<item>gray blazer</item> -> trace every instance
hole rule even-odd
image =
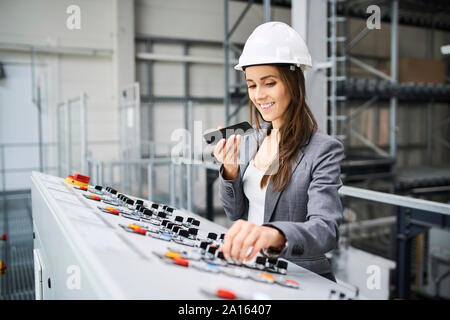
[[[316,273],[323,274],[331,272],[330,265],[324,254],[336,247],[339,236],[338,227],[342,219],[342,205],[337,190],[343,185],[340,176],[340,162],[344,157],[343,145],[338,141],[323,133],[319,129],[309,140],[303,150],[298,153],[297,160],[293,166],[291,181],[283,192],[273,192],[271,182],[267,187],[265,199],[264,224],[274,227],[283,233],[287,240],[287,245],[281,252],[280,256]],[[223,164],[220,169],[219,182],[219,198],[228,217],[233,221],[240,219],[247,219],[248,213],[248,200],[243,191],[243,177],[250,160],[254,157],[260,144],[266,135],[266,130],[270,123],[261,124],[263,130],[255,132],[242,138],[239,154],[240,159],[239,174],[235,180],[224,180],[223,175]]]

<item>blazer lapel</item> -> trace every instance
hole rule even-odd
[[[272,189],[272,182],[269,182],[268,186],[267,187],[265,199],[264,214],[264,223],[266,223],[270,221],[274,212],[274,210],[283,191],[279,192]],[[292,178],[294,172],[298,165],[301,161],[304,155],[305,154],[301,151],[300,150],[296,160],[293,164],[291,168],[291,176]]]
[[[266,192],[264,211],[264,223],[269,222],[272,218],[275,208],[278,202],[280,196],[283,191],[279,192],[272,189],[272,184],[273,183],[269,182]],[[312,137],[309,137],[305,144],[301,147],[298,153],[296,161],[293,164],[291,168],[291,179],[293,176],[294,172],[302,160],[304,156],[304,152],[303,151],[309,143]]]

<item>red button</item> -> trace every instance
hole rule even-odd
[[[286,282],[289,283],[296,285],[299,285],[299,283],[293,280],[287,279]]]
[[[136,233],[144,235],[146,234],[146,230],[141,228],[135,228],[132,230]]]
[[[188,267],[189,265],[189,261],[187,259],[180,257],[176,257],[172,259],[173,263],[178,265]]]
[[[89,190],[88,189],[87,187],[81,186],[80,185],[79,189],[85,191]]]
[[[117,215],[120,213],[117,209],[110,207],[105,207],[106,210],[110,213]]]
[[[218,289],[216,293],[217,296],[221,298],[228,299],[236,299],[237,297],[235,293],[231,291],[224,289]]]
[[[6,233],[2,235],[2,239],[3,241],[7,241],[7,234]]]
[[[80,174],[76,173],[73,178],[78,181],[85,183],[89,183],[90,179],[90,178],[91,177]]]
[[[89,195],[91,199],[99,201],[102,199],[98,196],[94,195]]]

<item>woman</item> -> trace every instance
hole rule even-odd
[[[305,101],[305,83],[303,70],[311,67],[311,58],[303,40],[295,30],[282,22],[268,22],[257,27],[247,40],[243,52],[235,69],[244,71],[248,89],[250,109],[250,122],[255,117],[255,134],[243,136],[232,136],[219,142],[214,149],[214,155],[221,163],[219,182],[219,197],[228,217],[235,222],[226,234],[221,250],[226,258],[241,261],[252,260],[261,249],[266,255],[283,257],[335,282],[329,263],[324,254],[336,247],[339,235],[338,227],[342,217],[342,205],[337,191],[342,184],[340,177],[340,162],[344,157],[342,144],[319,130],[315,119]]]

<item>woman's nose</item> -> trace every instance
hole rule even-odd
[[[264,102],[264,98],[266,97],[266,90],[265,92],[264,88],[259,87],[259,89],[257,86],[255,93],[255,97],[256,101],[260,102]]]

